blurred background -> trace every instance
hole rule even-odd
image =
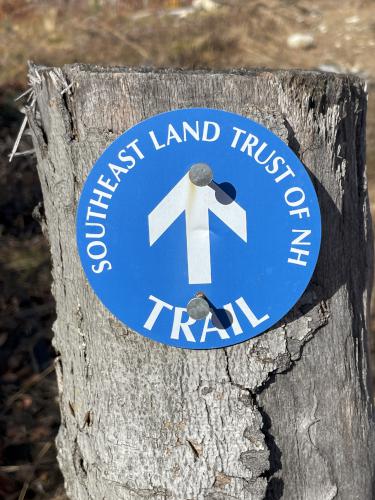
[[[21,112],[28,98],[14,99],[27,89],[27,61],[56,66],[74,62],[97,63],[105,65],[133,65],[192,68],[236,68],[241,67],[304,68],[359,75],[368,83],[369,103],[367,126],[367,159],[370,195],[375,210],[375,108],[373,96],[375,92],[375,0],[198,0],[0,0],[0,442],[0,499],[43,499],[66,500],[55,456],[54,438],[59,424],[59,416],[51,339],[51,329],[54,318],[54,302],[50,292],[50,262],[48,246],[42,235],[34,209],[41,201],[41,193],[32,152],[16,155],[9,164],[9,156],[24,116]],[[18,151],[30,151],[32,145],[26,128]],[[373,346],[370,358],[375,359]],[[371,347],[375,344],[371,333]]]

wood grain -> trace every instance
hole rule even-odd
[[[75,65],[62,68],[31,67],[39,114],[30,110],[28,116],[38,157],[38,169],[43,189],[47,231],[51,248],[57,319],[54,326],[62,421],[57,441],[60,466],[64,474],[68,495],[75,500],[87,499],[256,500],[260,499],[315,500],[361,500],[374,498],[374,433],[372,400],[369,388],[366,334],[372,271],[372,238],[367,196],[364,146],[366,97],[362,82],[358,78],[315,72],[264,70],[220,73],[212,72],[153,71]],[[143,119],[167,110],[199,106],[217,108],[245,115],[267,126],[292,148],[309,170],[318,193],[323,219],[323,241],[318,266],[308,290],[291,313],[272,330],[250,341],[225,349],[206,351],[181,350],[151,342],[122,325],[104,308],[89,287],[80,265],[75,243],[75,210],[85,177],[103,150],[123,131]]]

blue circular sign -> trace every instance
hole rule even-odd
[[[282,318],[296,303],[308,285],[318,258],[321,235],[320,211],[314,187],[303,165],[291,150],[272,132],[251,120],[235,114],[213,109],[198,108],[171,111],[147,119],[124,133],[105,150],[90,172],[80,198],[77,216],[77,237],[79,253],[86,276],[97,296],[114,315],[133,330],[156,341],[182,348],[201,349],[224,347],[247,340],[265,331]],[[189,317],[187,304],[195,297],[205,300],[209,306],[206,310],[202,301],[193,301]]]

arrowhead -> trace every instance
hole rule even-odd
[[[218,200],[222,194],[223,200],[229,196],[217,185],[215,187],[215,192],[211,187],[212,194],[210,197],[208,208],[238,236],[245,242],[247,243],[247,218],[246,211],[237,203],[233,200],[231,203],[227,204],[220,203]]]
[[[186,184],[189,182],[187,173],[172,189],[151,212],[148,216],[149,234],[149,238],[150,246],[152,246],[183,212],[186,206]]]
[[[217,198],[218,193],[227,196],[222,189],[216,185],[214,190],[211,186],[197,187],[192,184],[187,173],[172,189],[151,212],[148,217],[150,247],[154,244],[185,210],[186,228],[187,252],[189,284],[208,284],[212,282],[211,273],[209,216],[207,212],[211,211],[236,234],[247,243],[247,222],[245,210],[234,201],[228,204],[220,203]]]

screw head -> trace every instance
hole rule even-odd
[[[193,297],[195,298],[191,299],[187,305],[187,311],[189,315],[192,319],[198,320],[203,319],[208,315],[210,311],[210,307],[207,301],[202,297]]]
[[[213,178],[213,173],[211,168],[207,164],[203,163],[196,163],[190,168],[189,173],[189,178],[192,183],[197,186],[202,187],[208,185],[212,182]]]

